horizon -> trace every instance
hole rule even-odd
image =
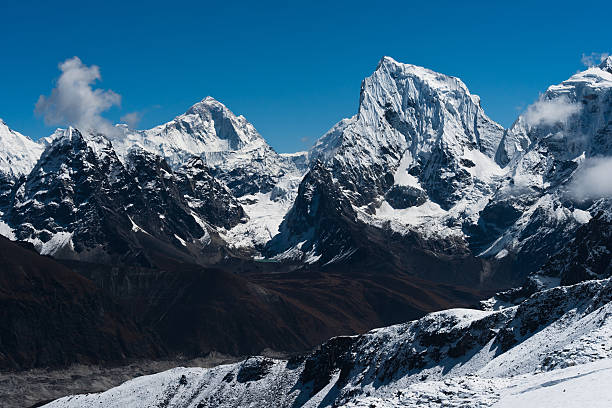
[[[276,151],[282,153],[306,150],[334,124],[357,113],[361,80],[371,75],[381,57],[389,56],[399,62],[416,65],[462,79],[472,94],[479,95],[486,115],[506,128],[551,85],[560,83],[610,51],[603,13],[587,16],[594,23],[573,32],[557,21],[580,18],[582,10],[532,6],[524,1],[510,11],[499,5],[458,7],[449,2],[445,6],[396,4],[384,6],[363,2],[305,7],[268,2],[260,7],[246,3],[239,7],[183,2],[171,6],[158,2],[145,10],[137,5],[107,2],[92,16],[85,5],[73,2],[60,13],[50,4],[31,2],[10,2],[3,6],[6,24],[0,27],[0,37],[6,63],[0,66],[0,87],[5,97],[0,99],[0,116],[12,129],[37,140],[70,123],[46,123],[41,114],[34,114],[40,96],[49,97],[60,75],[59,65],[77,56],[85,67],[99,67],[99,79],[90,82],[94,90],[111,90],[118,96],[100,114],[112,123],[130,122],[134,129],[148,129],[167,122],[210,95],[236,114],[244,116]],[[503,12],[515,18],[495,20]],[[189,14],[179,7],[188,4]],[[510,33],[515,41],[506,41]]]

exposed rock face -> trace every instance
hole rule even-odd
[[[32,241],[40,252],[63,258],[87,260],[111,264],[122,263],[152,266],[156,264],[154,258],[159,252],[188,263],[198,259],[198,254],[202,249],[211,247],[210,225],[220,224],[232,227],[243,220],[244,214],[234,197],[201,167],[194,162],[187,163],[182,172],[174,173],[162,158],[137,148],[131,149],[124,164],[118,158],[111,143],[102,135],[83,134],[73,128],[53,141],[30,174],[17,188],[6,218],[18,238]]]
[[[411,207],[419,206],[425,204],[427,200],[427,196],[425,192],[418,188],[410,186],[402,186],[398,185],[392,187],[385,193],[385,199],[393,209],[405,209]]]
[[[120,362],[128,358],[160,356],[164,353],[156,336],[138,326],[105,294],[90,281],[77,273],[49,258],[38,255],[32,246],[25,243],[17,243],[0,236],[0,369],[22,369],[34,367],[60,366],[76,363]]]
[[[368,248],[356,244],[363,229],[384,230],[388,236],[418,235],[426,248],[428,239],[452,241],[460,253],[468,246],[461,228],[477,221],[479,212],[493,193],[496,181],[504,172],[493,159],[504,130],[488,118],[480,107],[478,97],[471,94],[460,80],[407,64],[400,64],[385,56],[381,61],[374,74],[363,82],[358,113],[354,118],[343,120],[318,141],[311,151],[311,170],[302,180],[294,206],[281,226],[281,234],[273,239],[269,246],[270,251],[282,258],[300,258],[323,263],[345,261]]]
[[[191,208],[214,226],[230,229],[242,222],[245,222],[248,218],[243,208],[230,192],[213,177],[209,169],[204,163],[202,159],[194,157],[178,169],[176,173],[180,190]]]

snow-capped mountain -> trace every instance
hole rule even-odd
[[[498,160],[509,170],[508,175],[500,184],[491,200],[480,214],[479,229],[472,234],[474,250],[485,256],[495,256],[499,258],[509,255],[517,259],[517,267],[529,271],[537,270],[548,258],[562,248],[567,240],[571,239],[579,226],[584,224],[599,211],[610,211],[610,205],[601,207],[593,206],[593,200],[603,196],[597,192],[592,196],[588,187],[603,181],[581,176],[595,160],[612,157],[612,59],[608,58],[601,65],[576,74],[560,84],[552,86],[505,133],[497,155]]]
[[[576,74],[559,85],[552,86],[506,131],[485,115],[476,96],[471,94],[460,80],[384,57],[375,72],[363,81],[358,114],[337,124],[315,144],[310,153],[311,167],[300,186],[295,203],[281,226],[281,233],[268,244],[269,255],[326,264],[357,258],[360,262],[365,258],[358,255],[376,244],[371,235],[403,236],[418,235],[418,240],[402,250],[406,253],[416,245],[426,246],[428,241],[446,242],[443,247],[469,251],[484,262],[482,273],[498,270],[511,281],[518,282],[531,272],[535,272],[573,236],[576,230],[600,210],[593,206],[594,198],[576,184],[589,184],[587,170],[612,155],[612,61],[609,57],[601,65]],[[369,245],[358,241],[362,235],[370,235]]]
[[[377,262],[387,258],[393,267],[403,271],[424,269],[411,262],[416,258],[414,250],[447,257],[468,267],[457,268],[453,276],[470,269],[471,275],[494,276],[498,264],[521,272],[501,280],[516,282],[539,268],[596,213],[593,197],[577,197],[576,180],[599,158],[612,156],[611,128],[612,74],[609,59],[551,88],[506,131],[486,116],[476,95],[472,95],[459,79],[383,57],[373,74],[362,82],[358,115],[338,122],[308,153],[277,154],[243,116],[236,116],[220,102],[208,97],[168,123],[139,132],[120,124],[110,137],[107,155],[117,157],[113,166],[126,172],[150,172],[158,184],[135,182],[144,194],[163,190],[164,172],[175,175],[176,191],[169,195],[206,211],[205,221],[224,245],[285,260],[330,264],[353,259]],[[3,220],[20,231],[19,236],[48,241],[57,233],[25,234],[29,211],[9,221],[6,202]],[[41,146],[14,132],[3,132],[21,141],[30,153],[14,174],[30,169]],[[203,178],[197,193],[180,179],[182,175],[196,170]],[[46,187],[27,181],[31,196],[19,205],[36,207],[33,194],[46,195]],[[22,192],[5,182],[4,202],[21,199]],[[66,133],[59,130],[40,144],[50,149]],[[223,189],[221,201],[229,205],[222,211],[208,183]],[[50,226],[37,226],[35,231],[56,231]],[[138,160],[146,152],[159,158]],[[61,165],[46,174],[63,171]],[[169,240],[181,243],[173,232]],[[204,232],[194,230],[191,239]],[[168,166],[161,170],[161,157]],[[13,234],[3,223],[5,234]]]
[[[181,368],[135,379],[102,393],[64,397],[46,406],[51,408],[84,407],[156,406],[161,403],[172,408],[268,406],[287,407],[427,406],[431,407],[494,406],[515,406],[517,399],[532,400],[539,394],[548,392],[545,399],[557,400],[553,395],[566,387],[547,388],[568,380],[572,390],[580,390],[580,383],[573,384],[576,378],[588,377],[595,390],[602,392],[596,402],[606,401],[607,385],[612,367],[612,323],[608,317],[612,310],[612,281],[600,280],[538,292],[517,306],[495,311],[455,309],[430,314],[416,321],[380,329],[358,336],[333,338],[309,354],[287,360],[253,357],[236,364],[219,366],[211,369]],[[563,406],[581,407],[587,392],[563,395]]]
[[[4,121],[0,118],[0,235],[15,239],[12,230],[2,220],[2,216],[8,209],[11,199],[11,195],[20,177],[27,175],[34,166],[43,151],[43,147],[25,136],[9,128]]]
[[[186,262],[211,257],[207,262],[211,262],[215,256],[207,251],[218,246],[214,225],[232,226],[245,221],[244,212],[230,192],[217,182],[197,160],[191,160],[174,173],[162,158],[137,147],[131,148],[126,154],[124,163],[119,159],[110,141],[101,134],[82,133],[70,127],[49,145],[27,178],[22,179],[12,198],[12,203],[4,218],[6,223],[12,227],[16,238],[33,242],[40,252],[58,257],[114,263],[118,262],[148,265],[155,264],[146,248],[155,248],[155,257],[162,253]]]
[[[341,121],[317,142],[310,153],[311,170],[302,182],[295,204],[282,226],[282,234],[270,245],[271,249],[282,257],[304,256],[326,262],[348,256],[359,249],[339,223],[362,224],[405,234],[417,231],[424,237],[452,239],[462,246],[464,224],[476,224],[479,212],[495,191],[496,183],[506,173],[495,160],[498,145],[504,134],[503,128],[486,116],[477,96],[471,94],[460,80],[419,67],[400,63],[386,56],[380,62],[374,74],[363,81],[358,114],[352,118]],[[341,252],[328,250],[332,241],[340,243]],[[334,201],[323,212],[319,209],[325,202],[325,196]],[[316,214],[327,217],[324,223]],[[329,222],[328,218],[336,218],[336,222]]]
[[[293,201],[297,187],[307,167],[307,153],[287,154],[277,154],[266,142],[251,124],[242,116],[235,116],[226,106],[209,96],[191,107],[188,111],[169,122],[151,129],[142,131],[133,131],[124,126],[118,126],[119,132],[112,136],[112,142],[120,158],[124,157],[132,146],[137,145],[164,158],[173,169],[178,169],[194,156],[200,157],[213,176],[227,187],[242,203],[250,221],[235,230],[228,229],[223,235],[231,245],[238,247],[249,247],[260,246],[277,233],[279,224]]]
[[[4,121],[0,118],[0,174],[16,178],[29,173],[36,163],[44,149],[44,147],[25,136],[9,128]]]

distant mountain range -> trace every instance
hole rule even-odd
[[[186,387],[163,388],[150,398],[176,398],[175,407],[208,406],[218,399],[247,402],[265,395],[289,395],[286,400],[269,399],[276,406],[388,403],[395,392],[414,397],[416,380],[424,376],[437,395],[447,389],[440,382],[486,371],[505,378],[511,371],[491,367],[507,357],[547,370],[560,365],[551,352],[534,361],[528,354],[544,346],[537,330],[560,333],[573,348],[578,340],[568,334],[577,323],[608,307],[608,282],[586,282],[612,276],[612,201],[609,177],[612,166],[612,57],[551,87],[506,130],[486,116],[479,99],[459,79],[384,57],[362,84],[357,115],[339,122],[307,152],[277,154],[243,116],[238,116],[209,96],[170,122],[148,130],[133,130],[118,124],[109,135],[90,129],[63,128],[37,143],[0,122],[0,233],[13,241],[28,242],[39,254],[53,257],[58,266],[90,282],[113,307],[128,311],[126,324],[136,333],[156,333],[150,349],[158,353],[183,352],[196,355],[215,350],[237,355],[258,353],[266,348],[289,352],[304,351],[333,335],[350,334],[422,317],[426,313],[451,307],[478,307],[478,301],[499,292],[482,305],[490,311],[449,311],[358,337],[335,338],[302,360],[249,359],[239,365],[201,372],[180,370],[141,381],[146,387],[184,375]],[[134,389],[126,385],[110,397],[90,396],[91,401],[120,406]],[[9,364],[20,367],[44,364],[29,356]],[[0,355],[14,352],[10,343],[1,342]],[[579,317],[565,318],[573,307],[581,310]],[[86,400],[77,399],[54,406],[73,406]],[[460,361],[469,368],[453,369]],[[474,389],[485,386],[478,377]],[[75,355],[61,361],[80,361]]]
[[[607,60],[551,88],[506,131],[486,116],[476,96],[459,79],[383,57],[373,75],[363,81],[358,114],[340,121],[307,152],[290,155],[276,153],[243,116],[237,116],[209,96],[172,121],[149,130],[135,132],[120,124],[111,136],[86,129],[66,129],[36,143],[0,122],[0,150],[2,231],[7,237],[31,241],[40,252],[61,258],[149,264],[138,251],[140,244],[114,243],[114,239],[131,240],[140,233],[164,242],[168,250],[207,265],[215,264],[228,253],[239,252],[243,257],[331,266],[368,261],[372,267],[414,273],[411,258],[403,253],[425,249],[470,263],[482,284],[492,287],[519,282],[530,273],[535,272],[562,247],[559,235],[568,239],[602,207],[598,197],[572,195],[573,182],[594,159],[612,155],[610,104],[610,68]],[[101,217],[109,222],[104,228],[125,229],[130,233],[101,232]],[[419,275],[428,279],[435,271],[420,270]],[[111,221],[105,212],[110,210],[117,219]],[[377,245],[390,239],[391,247]]]

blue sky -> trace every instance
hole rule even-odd
[[[40,95],[49,95],[59,74],[58,63],[76,55],[86,64],[100,66],[102,79],[96,86],[121,94],[121,106],[112,108],[103,114],[114,122],[129,111],[143,114],[138,128],[148,128],[169,120],[209,94],[238,114],[243,114],[279,152],[304,150],[336,122],[356,113],[361,80],[372,72],[383,55],[461,78],[473,93],[480,94],[486,113],[504,126],[509,126],[522,108],[535,100],[548,85],[560,82],[582,68],[581,54],[612,52],[611,5],[609,1],[575,2],[465,2],[351,1],[297,2],[163,1],[136,2],[120,1],[90,2],[3,0],[0,4],[0,115],[11,127],[34,138],[46,136],[54,129],[34,114],[34,106]]]

